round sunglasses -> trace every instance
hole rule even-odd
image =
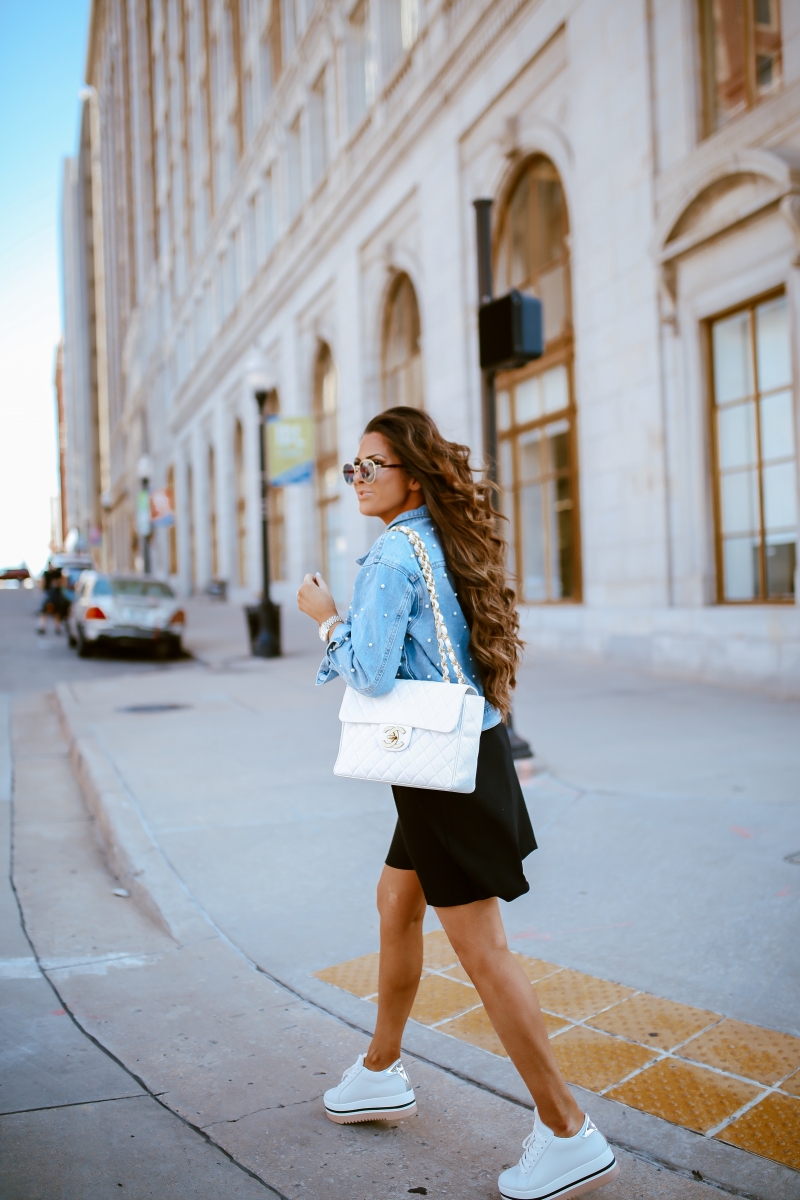
[[[346,484],[353,485],[357,478],[361,481],[368,484],[373,484],[380,470],[395,468],[402,469],[402,464],[389,464],[376,462],[368,458],[350,463],[345,463],[342,469],[343,476]]]

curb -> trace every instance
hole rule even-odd
[[[112,761],[89,728],[83,729],[79,708],[66,684],[57,684],[56,692],[61,724],[67,741],[71,762],[87,807],[93,817],[111,868],[141,910],[179,945],[193,944],[216,935],[203,916],[167,861],[150,830],[136,800],[119,776]]]
[[[369,1034],[373,1027],[377,1007],[308,976],[283,980],[252,960],[225,937],[183,884],[161,850],[134,795],[129,790],[91,728],[86,726],[68,685],[58,684],[55,688],[60,720],[69,748],[70,758],[87,806],[95,822],[112,870],[144,913],[181,946],[221,936],[256,969],[314,1007]],[[792,1169],[572,1085],[578,1103],[617,1146],[687,1178],[707,1183],[746,1200],[796,1200],[800,1192],[800,1175]],[[511,1062],[410,1021],[403,1042],[404,1051],[527,1109],[534,1105]]]

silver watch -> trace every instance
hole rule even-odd
[[[328,639],[328,634],[333,625],[337,623],[343,623],[343,620],[337,613],[319,625],[319,637],[325,643]]]

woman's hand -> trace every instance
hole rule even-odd
[[[297,594],[298,608],[320,624],[337,613],[336,604],[328,587],[321,575],[317,573],[316,575],[306,574]]]

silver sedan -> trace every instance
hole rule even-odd
[[[181,642],[185,621],[185,614],[169,584],[150,576],[100,573],[85,570],[79,579],[68,620],[69,643],[77,648],[79,656],[86,657],[101,643],[123,646],[152,646],[162,653],[178,655],[182,648]]]

